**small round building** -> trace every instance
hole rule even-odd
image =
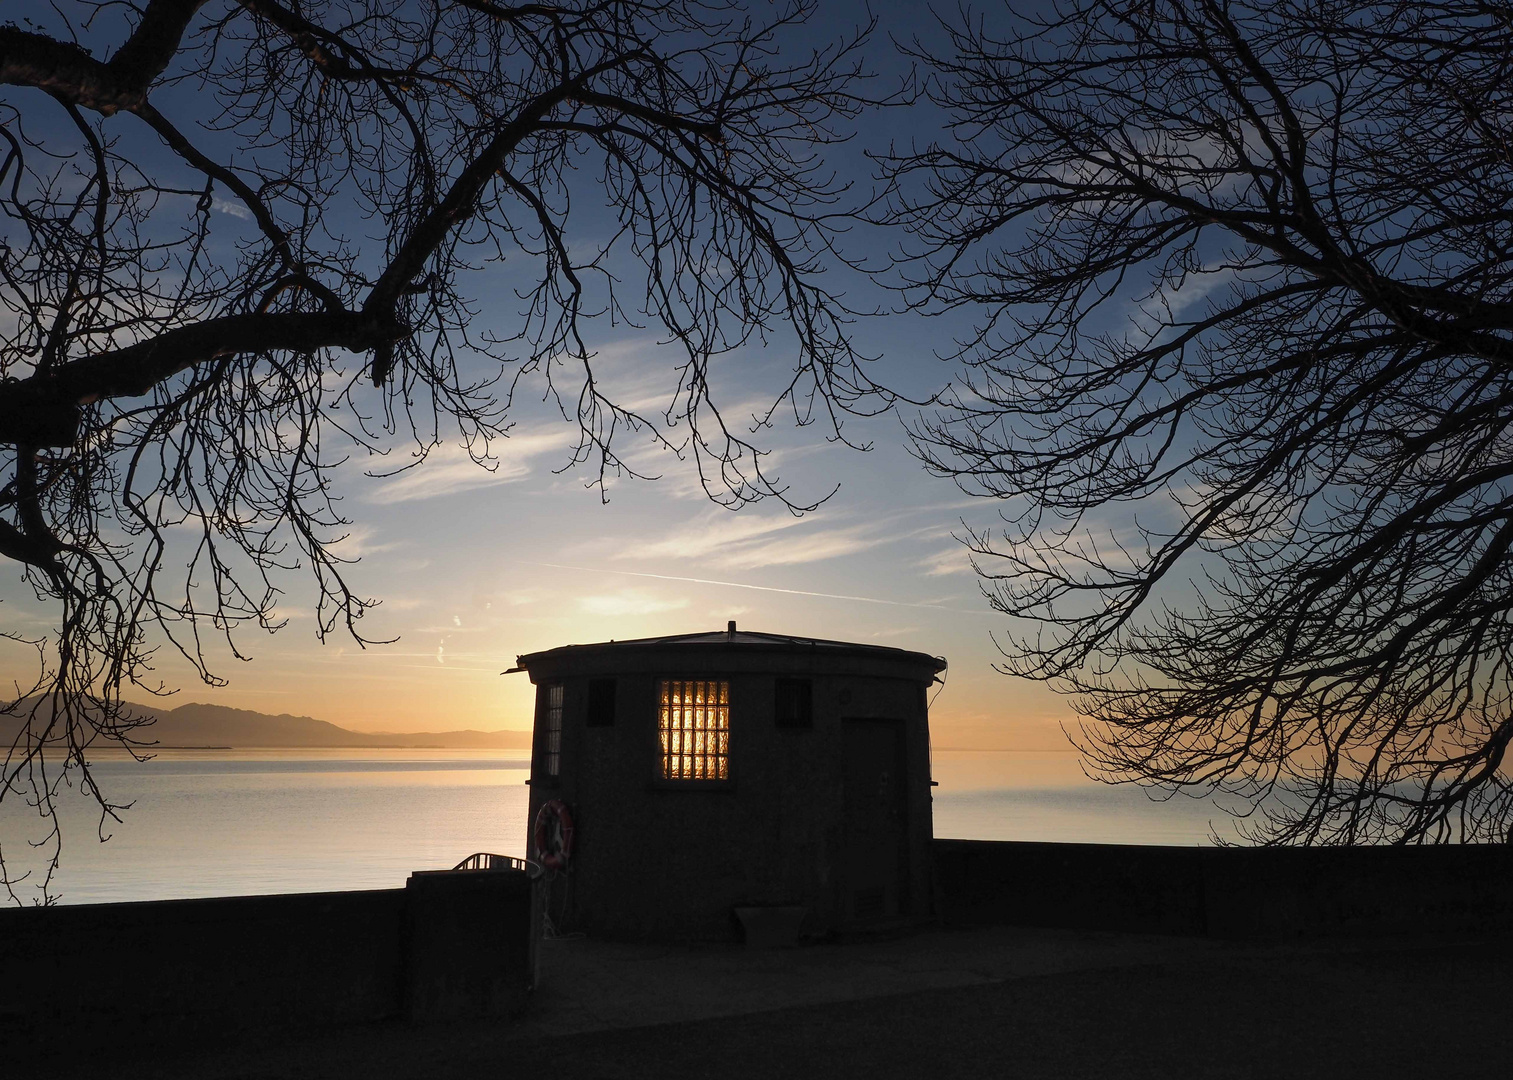
[[[521,656],[518,665],[537,687],[529,821],[565,810],[573,825],[570,857],[548,885],[547,910],[556,929],[612,937],[707,939],[735,934],[738,910],[748,926],[765,910],[781,911],[806,933],[865,927],[929,914],[931,816],[927,690],[946,666],[944,659],[896,648],[741,631],[732,623],[722,632],[567,646]]]

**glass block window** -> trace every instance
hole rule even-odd
[[[557,683],[544,686],[541,692],[542,719],[546,737],[545,754],[545,771],[547,776],[558,776],[560,771],[563,721],[563,684]]]
[[[723,780],[728,778],[729,681],[715,680],[659,680],[659,697],[660,775],[665,780]]]

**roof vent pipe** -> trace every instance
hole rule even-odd
[[[727,631],[729,636],[733,639],[736,633],[736,622],[733,620],[729,620],[727,626]]]

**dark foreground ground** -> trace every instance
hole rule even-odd
[[[312,1036],[201,1037],[189,1046],[175,1036],[140,1034],[92,1056],[60,1043],[14,1076],[266,1078],[301,1077],[615,1078],[928,1077],[1513,1077],[1513,938],[1390,939],[1297,945],[1238,944],[1188,939],[1002,928],[971,931],[930,930],[890,940],[851,941],[762,954],[735,948],[676,949],[566,941],[547,943],[544,980],[530,1014],[521,1019],[413,1027],[398,1022]]]

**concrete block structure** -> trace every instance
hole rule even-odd
[[[929,915],[931,816],[927,692],[946,662],[926,654],[879,646],[738,631],[733,622],[722,632],[567,646],[523,656],[517,662],[537,687],[529,821],[564,806],[572,821],[572,852],[547,884],[547,911],[557,930],[620,938],[710,940],[739,934],[738,909],[750,927],[765,908],[809,934],[879,925]],[[542,855],[533,835],[531,858]]]
[[[0,907],[0,1059],[10,1064],[17,1052],[33,1046],[50,1057],[45,1068],[12,1070],[11,1076],[57,1075],[60,1055],[118,1047],[178,1046],[186,1039],[239,1037],[252,1032],[315,1031],[402,1017],[425,1022],[511,1016],[525,1009],[535,978],[535,886],[523,868],[417,872],[399,889],[33,907]]]

